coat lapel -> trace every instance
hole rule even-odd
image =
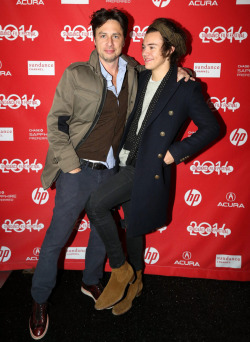
[[[177,66],[175,65],[169,80],[164,88],[152,114],[147,123],[146,128],[155,120],[169,101],[174,94],[178,88],[181,82],[177,82]],[[147,79],[147,76],[150,71],[146,70],[148,71],[143,71],[140,76],[138,90],[134,108],[127,122],[122,140],[119,149],[119,153],[124,143],[134,116],[138,105],[139,99]]]
[[[126,124],[125,131],[124,135],[126,136],[128,132],[133,119],[136,112],[136,111],[140,97],[145,85],[149,71],[145,71],[147,72],[143,72],[140,76],[138,89],[136,98],[134,107],[131,114],[130,115]]]
[[[177,82],[177,66],[175,65],[173,69],[172,73],[166,85],[163,89],[159,99],[155,107],[151,116],[150,117],[146,126],[146,128],[155,120],[169,101],[172,97],[180,85],[180,82]]]

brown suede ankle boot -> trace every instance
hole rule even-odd
[[[111,307],[120,300],[123,296],[126,288],[128,284],[133,282],[135,278],[134,272],[131,266],[126,262],[120,267],[112,270],[111,276],[107,285],[102,293],[96,302],[95,309],[102,310]]]
[[[112,313],[115,315],[121,315],[129,311],[132,306],[132,302],[136,296],[137,297],[140,296],[143,287],[142,278],[142,271],[140,270],[136,272],[137,277],[135,282],[129,286],[127,294],[125,298],[114,306],[112,310]]]

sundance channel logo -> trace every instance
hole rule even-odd
[[[240,255],[231,255],[217,254],[216,257],[216,267],[224,267],[229,268],[240,269],[242,264],[242,256]]]
[[[28,75],[47,75],[45,76],[55,75],[55,62],[53,61],[28,61]]]
[[[221,72],[221,63],[194,63],[194,69],[196,76],[196,77],[211,78],[220,78]]]
[[[250,0],[236,0],[236,5],[250,5]]]
[[[14,141],[14,138],[13,127],[0,127],[0,141]]]
[[[64,250],[66,250],[65,259],[79,259],[84,260],[85,258],[86,251],[86,247],[68,247]]]

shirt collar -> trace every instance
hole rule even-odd
[[[102,64],[100,60],[99,59],[100,64],[101,72],[103,76],[107,81],[108,82],[108,86],[109,86],[109,82],[112,82],[112,77],[107,71]],[[118,73],[122,71],[126,70],[127,63],[123,58],[119,57],[118,64]]]

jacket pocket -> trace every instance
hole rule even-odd
[[[73,102],[74,112],[75,116],[82,122],[92,122],[97,112],[100,101],[100,96],[98,93],[84,89],[80,88],[82,89],[76,89],[74,93],[74,104]]]

